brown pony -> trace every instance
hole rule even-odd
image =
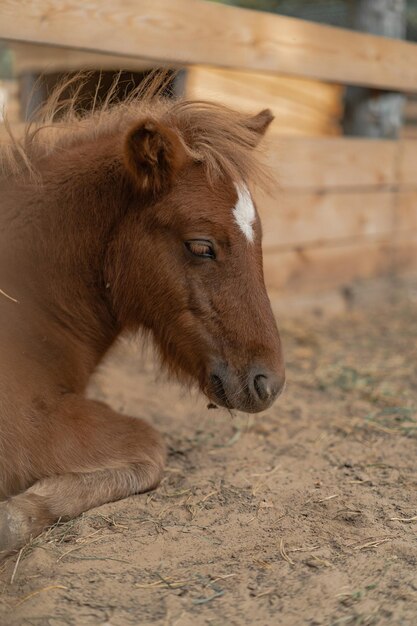
[[[144,421],[115,412],[106,405],[84,397],[89,378],[122,331],[142,329],[151,335],[165,366],[187,384],[195,383],[211,402],[232,409],[258,413],[271,405],[284,385],[284,370],[280,340],[263,281],[260,222],[249,189],[262,175],[257,146],[273,117],[268,109],[252,117],[210,103],[163,99],[150,89],[131,101],[77,117],[73,106],[61,122],[49,124],[46,117],[38,129],[29,128],[21,141],[14,140],[8,156],[3,149],[4,165],[0,189],[0,551],[13,550],[59,518],[71,518],[92,507],[154,488],[160,481],[165,459],[164,445],[159,434]]]

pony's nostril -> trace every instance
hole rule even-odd
[[[267,401],[271,397],[272,393],[272,388],[268,377],[262,374],[257,374],[254,379],[254,387],[257,394],[259,398],[263,401]]]
[[[213,374],[210,376],[212,389],[216,397],[222,404],[227,405],[227,397],[222,380],[219,375]]]
[[[219,392],[223,390],[223,385],[220,377],[216,375],[212,374],[214,375],[211,375],[211,380],[214,388],[216,392]]]
[[[231,409],[236,409],[251,412],[260,412],[267,409],[277,397],[281,387],[281,382],[279,377],[275,373],[265,368],[257,367],[250,369],[244,377],[243,372],[239,373],[227,366],[220,364],[215,367],[210,373],[208,378],[206,390],[207,394],[212,401],[221,406]]]

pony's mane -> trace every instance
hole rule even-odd
[[[43,107],[36,115],[36,121],[28,123],[19,138],[6,121],[9,140],[0,146],[0,177],[26,176],[29,172],[33,180],[37,179],[37,163],[45,157],[87,141],[94,141],[105,135],[124,133],[142,117],[147,116],[176,129],[189,156],[204,165],[210,182],[214,183],[218,177],[227,177],[237,182],[249,180],[256,185],[267,187],[271,180],[260,149],[256,146],[259,135],[248,123],[250,115],[238,112],[217,103],[179,98],[168,99],[162,95],[172,79],[172,73],[159,72],[147,78],[123,102],[115,103],[117,79],[102,103],[97,100],[98,87],[90,112],[83,112],[80,108],[79,93],[89,74],[80,74],[64,81],[54,90]],[[62,100],[63,93],[73,88],[70,99]]]

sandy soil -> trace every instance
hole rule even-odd
[[[417,304],[405,301],[396,305],[326,320],[312,317],[281,322],[288,364],[288,389],[275,407],[257,419],[206,409],[203,400],[191,398],[175,386],[156,380],[151,362],[142,360],[140,352],[127,342],[120,347],[92,386],[92,394],[131,414],[146,417],[166,434],[170,452],[165,479],[157,491],[92,510],[81,518],[51,529],[0,566],[0,624],[9,626],[24,624],[35,626],[152,624],[156,626],[309,625],[370,625],[409,626],[417,624]]]

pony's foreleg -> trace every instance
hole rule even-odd
[[[162,475],[165,458],[165,448],[157,431],[144,421],[117,414],[103,404],[80,400],[76,402],[78,410],[83,405],[83,419],[72,419],[71,430],[67,421],[63,425],[62,438],[57,437],[56,441],[61,440],[61,449],[49,451],[51,456],[48,465],[55,470],[33,484],[30,488],[0,504],[0,552],[8,552],[18,548],[59,519],[70,519],[93,507],[152,489],[158,485]],[[54,469],[53,457],[59,457]],[[88,416],[86,408],[92,410]]]

